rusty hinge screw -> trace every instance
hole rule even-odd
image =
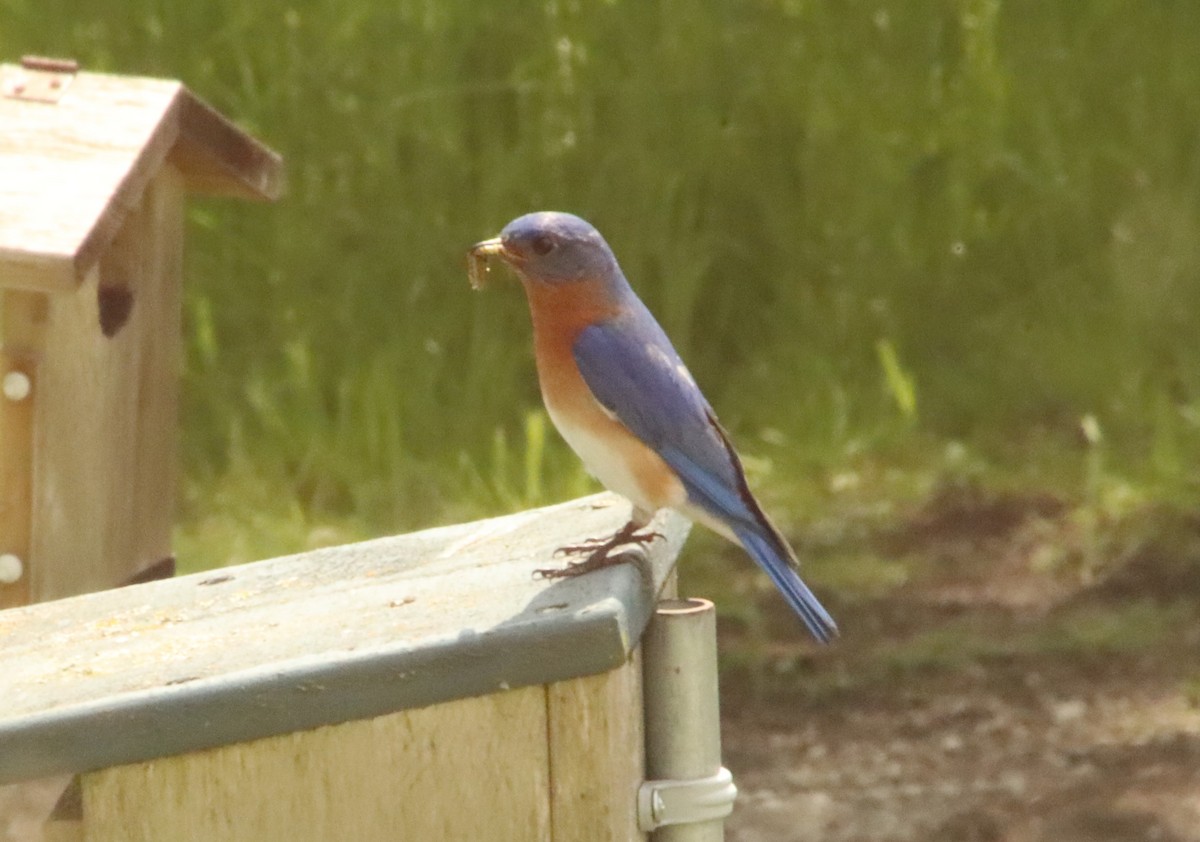
[[[63,59],[34,56],[25,56],[21,61],[20,70],[14,73],[5,73],[0,92],[6,97],[20,100],[53,104],[59,102],[65,91],[75,77],[79,67],[78,62],[72,59]]]
[[[65,59],[28,55],[21,58],[21,65],[24,69],[38,71],[71,74],[77,73],[79,69],[79,61],[72,59]]]

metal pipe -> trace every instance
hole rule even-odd
[[[672,599],[661,601],[642,639],[647,783],[642,786],[640,815],[643,829],[654,829],[653,842],[723,842],[724,816],[730,812],[736,789],[721,762],[715,611],[712,602],[702,599]]]

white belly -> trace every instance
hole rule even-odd
[[[657,493],[646,487],[639,474],[645,475],[645,465],[640,472],[633,460],[639,459],[662,461],[622,427],[621,441],[613,442],[609,436],[602,436],[582,424],[575,423],[547,402],[548,412],[557,429],[581,460],[588,471],[608,489],[629,499],[638,513],[648,519],[657,510],[664,507],[679,508],[687,498],[681,483],[673,475],[666,484],[665,493],[661,482]],[[603,408],[596,404],[597,411],[604,413]]]

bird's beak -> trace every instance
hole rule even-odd
[[[488,271],[488,257],[499,257],[505,260],[508,256],[500,237],[495,237],[475,244],[471,249],[468,256],[468,274],[471,285],[474,289],[481,289],[485,284]]]
[[[503,243],[500,237],[494,237],[475,244],[471,250],[472,256],[480,257],[497,256],[502,255],[504,250]]]

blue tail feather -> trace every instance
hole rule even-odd
[[[829,643],[838,633],[837,624],[794,570],[787,555],[782,553],[772,539],[750,525],[731,524],[735,533],[748,553],[770,577],[775,585],[815,638],[823,643]]]

